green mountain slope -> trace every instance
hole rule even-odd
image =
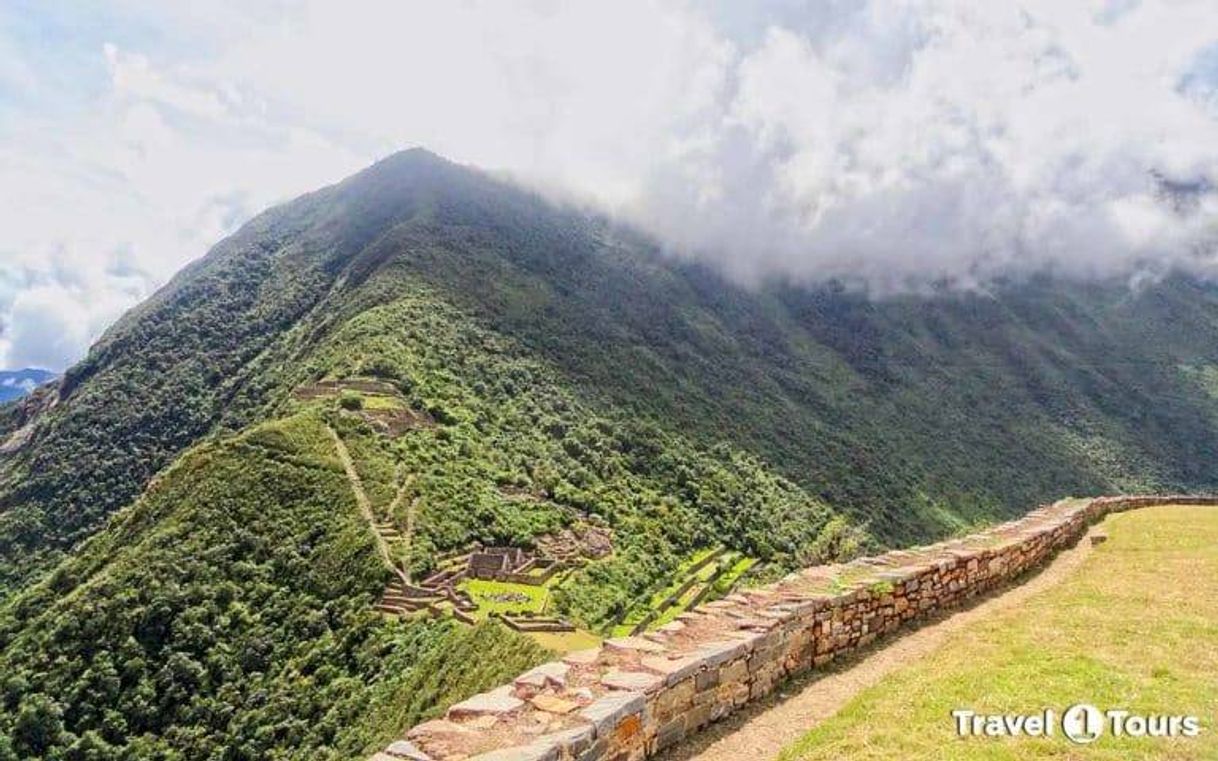
[[[380,619],[370,608],[389,577],[336,452],[331,430],[349,452],[373,513],[411,535],[394,558],[418,577],[470,542],[529,546],[540,536],[592,520],[613,529],[614,554],[564,578],[554,597],[561,613],[599,630],[651,599],[694,553],[719,544],[763,562],[769,573],[874,547],[944,535],[1070,492],[1211,487],[1218,479],[1218,289],[1179,277],[1134,292],[1120,284],[1075,285],[1048,280],[995,286],[991,292],[871,301],[838,288],[738,288],[703,268],[666,259],[642,236],[414,150],[259,217],[122,320],[60,382],[0,411],[0,671],[6,678],[0,700],[0,758],[349,758],[420,717],[543,656],[534,643],[499,626]],[[318,382],[366,379],[385,394],[312,393]]]
[[[386,579],[337,461],[321,447],[323,421],[301,414],[221,443],[196,447],[161,476],[140,499],[40,584],[15,599],[0,617],[0,671],[4,677],[0,724],[0,758],[76,759],[161,758],[344,758],[358,756],[370,739],[385,740],[384,721],[416,722],[424,710],[491,686],[542,659],[538,646],[499,627],[468,629],[450,621],[385,623],[370,608]]]
[[[1218,475],[1213,385],[1204,382],[1218,355],[1218,289],[1179,277],[1133,292],[1123,283],[1088,285],[1041,280],[994,286],[989,292],[873,300],[835,288],[804,289],[776,284],[753,293],[731,287],[701,268],[655,261],[609,230],[541,248],[499,230],[494,237],[461,236],[456,229],[431,229],[428,239],[444,241],[399,264],[490,324],[519,337],[589,391],[617,406],[707,441],[728,441],[760,455],[786,475],[871,526],[884,540],[899,541],[933,536],[980,517],[1013,513],[1062,493],[1212,485]],[[395,230],[386,247],[409,248],[414,231]],[[503,248],[524,253],[505,258]]]
[[[495,625],[470,630],[452,623],[380,620],[371,607],[390,574],[379,562],[326,428],[334,430],[350,453],[376,510],[389,510],[398,472],[410,474],[413,540],[404,562],[419,575],[433,568],[438,555],[470,542],[528,545],[534,536],[568,526],[583,513],[597,515],[615,529],[615,554],[574,574],[562,588],[564,613],[598,627],[654,591],[655,584],[696,549],[725,541],[781,568],[852,551],[863,538],[796,486],[740,451],[700,449],[655,426],[599,416],[510,339],[481,327],[425,289],[388,276],[366,285],[376,304],[331,323],[325,337],[302,344],[289,340],[265,355],[263,379],[270,389],[263,423],[199,444],[156,478],[145,493],[42,581],[17,594],[0,614],[0,671],[8,675],[0,727],[12,736],[11,752],[19,758],[138,757],[349,758],[437,708],[525,667],[542,656],[533,642]],[[289,392],[319,379],[373,376],[398,392],[378,399],[425,422],[393,438],[375,432],[359,412],[342,409],[344,397],[302,398]]]

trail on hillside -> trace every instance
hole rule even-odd
[[[783,749],[842,708],[859,693],[898,669],[938,649],[952,634],[974,625],[983,618],[1017,606],[1066,579],[1080,566],[1091,548],[1090,532],[1072,548],[1062,551],[1041,571],[1022,584],[997,592],[968,608],[946,613],[941,619],[883,641],[859,655],[840,662],[830,671],[816,671],[793,680],[769,698],[750,705],[658,757],[662,761],[735,761],[746,758],[756,761],[774,758]]]
[[[415,481],[415,474],[403,477],[403,465],[399,464],[395,473],[395,480],[397,484],[397,491],[387,510],[388,515],[392,516],[405,499]],[[403,556],[408,558],[412,546],[418,497],[416,496],[407,504],[406,523],[405,530],[402,537],[402,543],[404,551]],[[403,579],[407,584],[411,583],[409,563],[405,562],[400,570]]]
[[[339,435],[335,432],[331,426],[327,425],[326,429],[333,441],[338,457],[344,468],[361,514],[367,524],[375,539],[377,550],[383,561],[391,568],[396,569],[387,543],[376,527],[376,522],[371,502],[368,497],[349,451]]]

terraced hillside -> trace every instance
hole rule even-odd
[[[145,493],[42,579],[15,593],[0,613],[0,668],[7,675],[0,734],[12,738],[0,751],[26,759],[89,752],[104,757],[209,757],[228,747],[235,758],[345,758],[357,756],[409,723],[542,658],[538,642],[493,622],[464,623],[453,615],[385,616],[375,608],[394,583],[422,580],[472,544],[562,547],[560,537],[593,516],[612,531],[612,552],[571,569],[554,595],[554,611],[588,630],[650,595],[653,585],[701,547],[727,541],[781,565],[807,553],[830,553],[863,540],[864,533],[833,518],[832,510],[742,451],[708,449],[625,415],[604,416],[513,339],[482,326],[430,290],[391,271],[364,283],[368,300],[304,340],[294,331],[259,357],[264,405],[253,415],[264,421],[206,438],[154,479]],[[59,404],[33,425],[56,426]],[[708,494],[699,498],[681,484],[694,478]]]
[[[60,382],[0,411],[0,665],[7,679],[0,701],[0,757],[208,757],[226,747],[234,758],[351,758],[416,719],[541,657],[538,641],[489,622],[462,623],[451,600],[440,615],[399,615],[406,592],[477,546],[560,552],[567,536],[592,525],[611,534],[611,552],[573,564],[548,587],[541,612],[594,634],[657,626],[696,600],[726,593],[741,576],[764,581],[787,569],[962,530],[1060,493],[1208,487],[1215,481],[1218,289],[1178,277],[1132,292],[1122,284],[1081,286],[1051,281],[995,285],[991,292],[873,301],[839,287],[737,287],[712,272],[665,257],[640,234],[419,151],[393,156],[346,181],[263,213],[114,326]],[[442,659],[443,652],[471,655],[465,667]]]
[[[426,297],[516,341],[525,353],[542,361],[601,413],[616,412],[712,446],[723,442],[756,456],[889,542],[927,539],[1062,493],[1208,487],[1216,480],[1205,453],[1216,451],[1213,379],[1218,362],[1218,292],[1208,285],[1177,276],[1132,290],[1123,282],[1083,284],[1050,280],[993,284],[985,291],[873,300],[839,286],[737,288],[710,271],[664,258],[644,237],[595,217],[565,209],[424,152],[408,151],[343,182],[264,213],[111,329],[54,392],[6,409],[0,434],[23,441],[30,418],[39,417],[34,446],[10,448],[0,462],[0,583],[11,589],[42,572],[140,492],[150,477],[201,436],[263,419],[288,390],[283,363],[301,360],[322,337],[360,311],[392,300],[400,285],[426,289]]]

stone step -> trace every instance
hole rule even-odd
[[[414,608],[427,606],[441,600],[443,598],[415,598],[393,595],[387,595],[382,598],[381,602],[387,604],[400,605]]]
[[[410,610],[401,606],[379,603],[374,606],[374,610],[390,614],[403,615],[410,612]]]

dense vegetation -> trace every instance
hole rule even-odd
[[[438,554],[476,541],[530,545],[533,537],[590,514],[615,528],[616,553],[568,580],[563,607],[576,618],[598,625],[630,605],[694,548],[723,539],[784,566],[854,550],[865,538],[795,486],[741,452],[701,450],[653,426],[600,417],[555,383],[554,374],[507,339],[488,332],[418,288],[400,287],[397,301],[360,311],[267,378],[286,391],[321,377],[376,376],[398,390],[398,396],[363,399],[351,391],[307,402],[285,392],[268,402],[267,422],[199,446],[154,480],[145,495],[40,583],[17,595],[0,616],[0,669],[6,676],[0,726],[12,739],[0,752],[14,758],[349,758],[437,708],[519,670],[541,657],[537,645],[494,624],[472,630],[442,622],[387,623],[370,608],[387,579],[325,427],[336,430],[353,456],[363,484],[378,510],[388,509],[400,472],[412,475],[410,497],[417,513],[409,564],[418,574],[431,569]],[[361,412],[402,406],[430,421],[393,439],[375,432]]]
[[[417,575],[472,541],[529,546],[538,535],[588,520],[611,527],[615,552],[564,579],[553,594],[561,611],[587,626],[603,627],[648,604],[698,551],[720,545],[779,574],[784,568],[965,529],[1062,493],[1212,486],[1218,439],[1218,289],[1178,277],[1133,292],[1119,284],[1080,286],[1050,281],[997,285],[990,292],[872,301],[843,288],[735,287],[707,270],[666,259],[637,234],[540,199],[422,152],[409,152],[259,217],[114,327],[58,385],[0,410],[0,730],[1,758],[351,758],[417,718],[542,656],[536,645],[495,625],[469,629],[442,622],[386,623],[369,611],[386,578],[326,427],[341,437],[375,510],[413,534],[400,559]],[[318,380],[373,379],[393,390],[386,395],[294,393]],[[390,436],[376,430],[377,415],[394,413],[411,423]]]
[[[926,539],[1066,493],[1170,489],[1218,483],[1212,459],[1218,447],[1214,370],[1218,363],[1218,288],[1178,276],[1134,289],[1122,282],[1083,284],[1044,279],[992,285],[989,290],[878,299],[842,287],[772,284],[749,291],[726,285],[711,271],[642,256],[630,234],[610,228],[584,230],[538,211],[554,228],[498,226],[473,232],[457,224],[397,227],[378,246],[412,253],[398,264],[485,322],[521,339],[605,404],[705,441],[727,441],[752,452],[824,500],[852,514],[889,543]]]
[[[146,495],[47,579],[18,597],[0,617],[0,759],[349,758],[414,722],[428,710],[494,684],[541,659],[541,649],[499,627],[467,629],[450,622],[393,623],[381,620],[369,607],[386,580],[337,464],[316,443],[321,440],[321,422],[303,415],[221,445],[206,445],[182,458]]]
[[[560,591],[563,610],[592,626],[621,612],[694,549],[724,542],[784,568],[856,552],[868,539],[792,482],[771,473],[757,459],[724,445],[706,451],[658,427],[627,418],[601,416],[559,385],[552,371],[520,350],[514,341],[480,327],[426,291],[401,282],[392,270],[367,288],[395,290],[397,301],[359,311],[304,357],[280,365],[290,370],[281,387],[289,389],[317,376],[348,377],[376,375],[403,390],[401,404],[425,413],[438,424],[421,426],[393,440],[375,434],[358,414],[330,415],[358,462],[362,480],[375,504],[388,507],[399,472],[411,475],[410,497],[416,515],[409,566],[418,576],[432,569],[437,556],[470,543],[531,545],[534,535],[555,531],[582,516],[593,516],[615,529],[614,557],[591,565]],[[300,405],[287,397],[275,409],[289,412]],[[407,503],[402,501],[394,518],[405,526]]]
[[[176,276],[168,285],[113,326],[62,379],[51,410],[33,400],[5,407],[0,415],[0,436],[9,435],[36,419],[26,445],[0,456],[0,595],[45,572],[69,548],[98,529],[107,516],[136,497],[151,477],[222,420],[233,430],[257,419],[249,415],[267,389],[262,358],[271,347],[302,338],[303,332],[325,322],[321,298],[348,271],[353,259],[388,227],[418,214],[438,191],[435,162],[421,162],[408,177],[381,166],[351,180],[265,212]]]

